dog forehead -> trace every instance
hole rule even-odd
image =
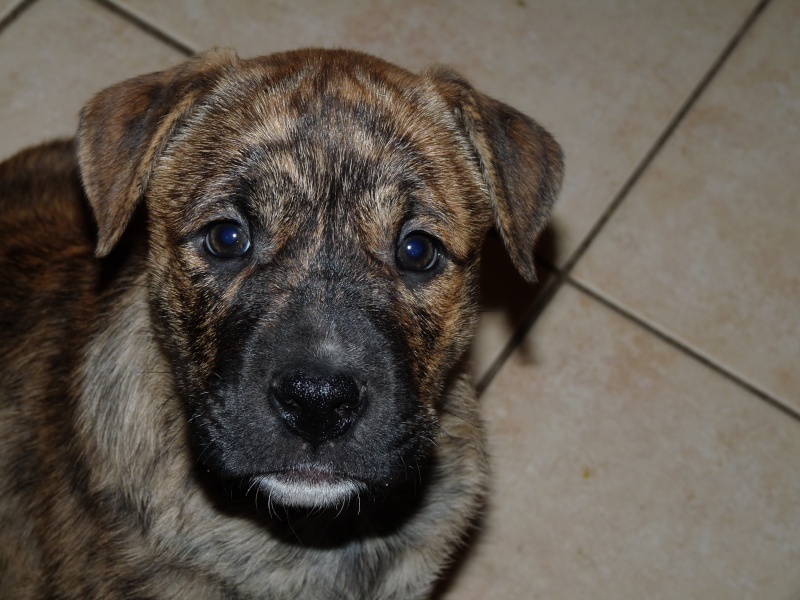
[[[470,159],[466,143],[446,105],[426,79],[367,55],[343,51],[301,53],[298,60],[275,61],[272,57],[247,61],[221,79],[213,93],[199,106],[179,135],[181,152],[193,154],[198,173],[184,181],[196,181],[207,189],[193,197],[226,198],[234,194],[248,200],[250,210],[266,221],[325,211],[327,225],[353,227],[359,224],[375,240],[395,231],[399,222],[414,217],[434,232],[453,239],[457,253],[468,253],[467,240],[460,241],[457,231],[472,237],[472,222],[484,220],[479,196],[485,193],[479,174]],[[210,163],[214,168],[215,177],[208,177]],[[340,219],[331,220],[331,213],[338,212]]]
[[[350,51],[308,50],[255,58],[242,61],[219,76],[216,84],[201,104],[200,113],[211,113],[217,120],[224,115],[226,125],[247,129],[247,125],[260,125],[260,135],[281,137],[288,122],[304,117],[319,116],[338,120],[338,126],[377,117],[384,123],[396,122],[399,128],[412,130],[419,121],[431,121],[431,116],[442,117],[445,113],[444,103],[427,79],[374,57]]]

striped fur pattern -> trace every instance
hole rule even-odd
[[[103,91],[84,108],[77,138],[26,150],[0,165],[0,580],[4,597],[76,599],[425,599],[479,513],[487,492],[488,470],[479,406],[462,363],[477,322],[478,268],[483,237],[497,228],[518,270],[533,280],[533,245],[559,190],[562,162],[559,146],[536,122],[476,91],[453,71],[435,68],[418,76],[368,55],[348,51],[303,50],[242,61],[231,50],[212,50],[170,70],[129,80]],[[412,262],[425,251],[434,257],[426,264]]]

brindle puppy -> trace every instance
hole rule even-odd
[[[77,141],[56,143],[23,152],[0,166],[0,520],[0,567],[5,597],[77,599],[143,598],[402,599],[425,597],[480,509],[487,485],[487,467],[478,404],[461,362],[477,321],[476,293],[481,239],[496,226],[518,270],[534,279],[533,245],[557,193],[562,172],[560,148],[534,121],[474,90],[452,71],[434,70],[419,76],[355,52],[307,50],[242,61],[230,51],[211,51],[171,70],[127,81],[101,92],[83,111]]]

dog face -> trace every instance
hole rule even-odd
[[[226,477],[253,476],[278,502],[327,503],[355,490],[406,481],[424,460],[436,433],[436,404],[448,373],[465,348],[476,317],[474,290],[479,244],[492,219],[488,205],[473,209],[482,187],[465,158],[447,150],[459,141],[448,130],[443,105],[436,112],[415,107],[431,100],[402,97],[403,88],[378,87],[325,64],[287,84],[288,75],[254,73],[248,84],[260,92],[246,103],[228,92],[211,96],[176,132],[153,173],[151,183],[152,261],[154,305],[177,368],[203,463]]]
[[[83,111],[79,150],[84,183],[99,225],[98,254],[107,254],[116,243],[144,197],[149,234],[148,273],[154,324],[171,360],[200,463],[220,477],[248,480],[278,503],[297,506],[336,506],[358,493],[400,486],[423,468],[438,435],[438,415],[451,378],[475,328],[479,251],[487,230],[496,225],[521,273],[533,278],[532,246],[560,183],[561,159],[557,144],[531,120],[477,93],[449,71],[417,76],[366,55],[342,51],[304,51],[245,61],[225,52],[208,53],[174,70],[126,82],[101,94]]]

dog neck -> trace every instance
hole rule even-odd
[[[77,428],[87,451],[109,466],[101,471],[107,481],[89,482],[101,487],[109,486],[138,491],[157,488],[157,484],[148,480],[156,475],[159,465],[183,463],[184,468],[191,459],[187,439],[187,429],[169,365],[151,326],[146,278],[142,276],[130,282],[120,301],[111,306],[98,333],[87,346],[81,371],[83,400],[78,403]]]

